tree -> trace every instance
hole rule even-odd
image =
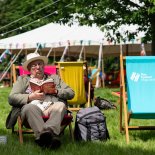
[[[144,42],[148,41],[152,41],[152,55],[155,55],[155,0],[103,0],[91,0],[87,1],[83,0],[75,0],[76,12],[77,13],[75,18],[82,24],[87,24],[91,25],[91,24],[95,23],[100,27],[104,28],[107,31],[112,30],[116,35],[118,40],[119,38],[120,40],[121,34],[116,30],[123,24],[128,24],[126,25],[136,24],[140,26],[138,27],[137,32],[131,33],[127,32],[126,30],[126,34],[129,39],[133,39],[137,34],[140,30],[145,32]],[[107,37],[114,38],[109,36],[109,35],[111,35],[107,33]],[[121,38],[124,39],[126,38]]]
[[[124,24],[131,25],[131,24],[135,25],[135,24],[139,25],[137,32],[131,33],[127,31],[125,32],[127,38],[132,39],[136,36],[139,31],[145,31],[145,36],[143,39],[144,42],[148,41],[152,41],[152,55],[155,55],[155,0],[86,0],[56,0],[52,0],[55,4],[48,7],[20,21],[20,23],[15,23],[14,28],[21,25],[25,23],[31,22],[44,16],[52,12],[54,12],[52,15],[44,19],[39,22],[22,29],[18,30],[20,32],[13,32],[16,33],[20,33],[32,29],[50,22],[54,22],[65,23],[73,24],[73,21],[77,20],[81,25],[90,25],[95,24],[100,27],[103,31],[106,30],[108,39],[116,39],[109,33],[109,30],[113,32],[116,36],[117,40],[120,40],[120,37],[123,41],[122,34],[118,30],[119,27]],[[39,0],[28,0],[23,2],[16,0],[4,0],[0,2],[3,3],[4,8],[1,8],[1,12],[0,16],[1,20],[1,26],[5,25],[11,21],[19,18],[28,13],[36,10],[43,7],[53,2],[46,0],[43,1]],[[4,32],[9,29],[3,29]],[[9,35],[12,33],[8,34]]]
[[[0,20],[1,18],[0,27],[0,38],[4,38],[18,34],[22,33],[52,22],[67,23],[69,18],[71,18],[70,13],[71,10],[67,8],[70,3],[68,4],[69,1],[66,2],[62,0],[43,0],[45,1],[39,0],[28,0],[24,1],[14,0],[0,0],[0,6],[4,6],[0,8]]]

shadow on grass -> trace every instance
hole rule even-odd
[[[155,130],[148,130],[146,131],[142,130],[144,131],[139,130],[137,131],[132,132],[134,131],[128,131],[130,132],[130,136],[131,134],[134,140],[140,140],[144,142],[149,141],[147,140],[151,141],[149,140],[154,140],[155,142]]]
[[[80,154],[89,155],[104,155],[102,154],[109,155],[114,155],[112,154],[119,155],[125,155],[123,154],[130,155],[132,154],[137,155],[151,155],[155,154],[155,149],[151,149],[154,148],[154,143],[149,141],[155,141],[155,139],[154,132],[150,131],[151,132],[143,132],[138,133],[136,132],[132,133],[132,137],[141,138],[141,140],[138,139],[139,142],[140,140],[140,144],[135,141],[136,140],[131,140],[131,143],[127,145],[125,141],[125,137],[123,140],[122,138],[122,142],[113,139],[109,140],[106,142],[102,142],[98,141],[94,142],[73,142],[70,137],[68,129],[65,133],[61,138],[62,145],[59,149],[55,151],[48,149],[43,149],[38,146],[34,143],[34,139],[35,139],[33,134],[29,135],[24,135],[24,143],[22,146],[19,142],[18,136],[9,132],[3,131],[5,130],[0,130],[0,132],[4,133],[5,135],[7,132],[8,141],[6,145],[0,145],[0,152],[3,152],[2,155],[10,155],[8,154],[15,155],[19,155],[17,154],[24,155],[31,154],[36,155],[34,154],[41,155],[47,154],[70,155],[82,155]],[[151,143],[152,147],[149,147]]]

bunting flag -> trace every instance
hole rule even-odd
[[[45,48],[46,47],[46,43],[43,43],[42,46],[42,48]]]
[[[19,45],[19,44],[17,42],[16,47],[17,50]]]
[[[144,43],[142,43],[141,46],[141,50],[140,55],[142,56],[146,56],[146,51],[145,50]]]
[[[61,46],[61,42],[59,42],[59,46]]]
[[[11,51],[7,49],[1,54],[0,59],[1,64],[5,58],[6,60],[7,56],[7,55],[11,55],[13,53],[9,52]]]
[[[37,45],[37,48],[42,49],[42,45],[39,43],[35,44]]]
[[[12,55],[11,51],[7,49],[5,51],[6,54]]]
[[[70,46],[70,40],[67,40],[68,46]]]
[[[26,45],[25,44],[24,42],[23,44],[23,49],[24,49]]]
[[[10,43],[9,46],[10,50],[12,47],[12,43]]]

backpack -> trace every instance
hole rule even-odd
[[[94,103],[94,105],[98,107],[100,110],[107,109],[116,109],[117,107],[112,103],[108,100],[100,97],[96,97]]]
[[[105,140],[110,139],[109,134],[106,123],[106,119],[104,115],[100,110],[98,107],[94,106],[95,107],[90,107],[81,109],[76,115],[75,125],[74,132],[74,137],[76,141],[84,140],[85,141],[92,141],[96,140],[107,141]]]

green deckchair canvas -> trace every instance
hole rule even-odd
[[[127,144],[129,141],[129,134],[128,130],[136,130],[151,129],[155,129],[155,123],[154,126],[134,126],[129,124],[131,118],[132,119],[155,119],[155,57],[153,56],[125,56],[127,57],[120,56],[121,79],[121,80],[121,105],[123,102],[124,110],[125,130],[126,134],[126,138]],[[126,104],[125,90],[125,87],[127,88],[127,92],[128,100]],[[125,65],[126,73],[126,79],[124,77],[124,73],[123,71]],[[126,63],[124,65],[123,62],[125,59]],[[121,123],[121,127],[123,130],[122,122]],[[120,118],[121,120],[122,121],[122,115]],[[125,81],[126,81],[126,85],[125,86]]]

